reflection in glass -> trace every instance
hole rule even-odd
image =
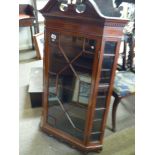
[[[100,132],[102,125],[102,120],[96,120],[98,121],[93,121],[93,125],[92,132]]]
[[[48,109],[48,121],[49,125],[53,126],[53,127],[63,131],[83,141],[84,135],[85,123],[91,88],[91,84],[92,68],[96,46],[96,41],[92,40],[94,48],[92,51],[88,50],[91,49],[92,43],[90,43],[90,39],[82,37],[72,36],[61,34],[55,33],[51,33],[50,39],[51,43],[50,42],[51,51],[49,51],[49,86]],[[86,47],[88,51],[86,52]]]
[[[112,69],[114,60],[114,56],[104,56],[103,63],[102,64],[102,68],[107,69]]]
[[[103,69],[101,70],[100,83],[106,84],[109,84],[111,79],[111,71],[109,70]]]
[[[100,84],[98,88],[98,92],[97,96],[107,96],[108,91],[109,87],[108,85],[106,86],[101,84],[101,86]]]
[[[106,106],[106,96],[97,96],[96,103],[96,108],[105,108]]]
[[[102,133],[99,132],[95,132],[97,133],[92,133],[90,137],[90,140],[93,141],[99,141],[100,139],[100,134]]]
[[[102,120],[105,109],[96,109],[95,112],[94,119],[101,119]]]
[[[89,91],[91,87],[91,80],[89,76],[86,76],[80,75],[79,79],[76,79],[75,84],[74,92],[73,97],[74,98],[72,98],[74,102],[78,102],[79,103],[88,105],[86,104],[88,104],[89,94],[90,96],[90,91]]]
[[[115,54],[116,48],[116,44],[118,43],[111,41],[108,41],[106,42],[105,43],[104,53],[106,54]]]

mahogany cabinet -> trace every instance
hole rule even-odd
[[[112,90],[119,48],[123,34],[122,30],[128,20],[119,19],[118,17],[112,17],[104,16],[97,4],[92,0],[82,2],[77,0],[77,4],[69,4],[62,0],[50,0],[42,10],[39,10],[45,18],[45,37],[44,60],[44,74],[43,111],[41,121],[41,129],[45,132],[58,138],[84,151],[93,151],[102,149],[102,146],[105,128]]]

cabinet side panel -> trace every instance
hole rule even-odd
[[[97,89],[93,111],[92,114],[92,118],[93,116],[92,122],[91,131],[89,139],[90,143],[102,143],[106,122],[108,112],[109,108],[111,95],[112,93],[114,77],[115,72],[117,64],[117,60],[119,52],[120,43],[121,39],[118,37],[119,38],[109,37],[104,37],[102,43],[102,47],[100,55],[100,62],[98,68],[96,84],[97,84]]]

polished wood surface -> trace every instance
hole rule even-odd
[[[20,4],[19,7],[19,25],[20,27],[33,26],[33,23],[35,19],[35,17],[33,13],[33,9],[34,10],[32,6],[28,4]]]

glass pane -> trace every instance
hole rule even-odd
[[[83,141],[84,135],[85,123],[90,94],[91,88],[91,83],[92,69],[94,58],[94,54],[92,51],[96,48],[94,44],[94,49],[87,48],[91,46],[87,43],[88,38],[73,36],[55,33],[51,33],[50,46],[51,48],[49,52],[49,85],[48,108],[48,121],[49,125],[53,126],[53,127],[63,131]],[[88,50],[86,53],[86,48]],[[92,42],[96,42],[95,40]]]
[[[91,134],[90,139],[92,141],[99,141],[100,139],[100,137],[101,133],[93,133],[95,134]]]
[[[65,54],[64,57],[66,54],[66,59],[67,57],[69,61],[71,61],[78,57],[82,54],[83,49],[84,39],[83,37],[77,37],[73,36],[61,35],[60,38],[60,42],[59,47],[61,51],[61,52]]]
[[[94,121],[93,124],[92,132],[100,132],[102,123],[102,120],[97,120],[99,121]]]
[[[104,56],[102,67],[104,69],[112,69],[114,60],[114,56]]]
[[[97,96],[96,104],[96,108],[106,108],[106,97],[104,96]]]
[[[74,90],[75,90],[73,98],[74,101],[79,103],[87,105],[88,103],[90,92],[91,91],[89,91],[91,87],[90,82],[89,83],[90,79],[88,79],[89,81],[85,81],[84,78],[87,80],[84,76],[83,80],[81,75],[80,79],[81,77],[81,80],[77,80],[76,82],[76,86]],[[79,85],[79,89],[78,87]],[[84,81],[81,81],[82,80]]]
[[[74,61],[72,65],[73,65],[73,66],[76,70],[78,72],[81,74],[88,76],[90,76],[92,72],[93,62],[93,55],[88,57],[87,55],[82,55]]]
[[[105,109],[100,109],[98,110],[99,109],[95,110],[95,113],[94,120],[99,119],[101,119],[102,120]]]
[[[84,125],[83,119],[77,118],[75,114],[74,114],[76,111],[75,109],[71,109],[74,115],[72,115],[68,112],[71,107],[69,107],[69,104],[62,104],[62,103],[55,95],[55,102],[54,99],[52,100],[51,101],[52,104],[48,107],[48,121],[49,125],[54,126],[56,128],[68,133],[69,134],[82,140],[83,138],[83,123]],[[75,125],[76,122],[76,127]],[[82,125],[82,129],[81,127]],[[79,128],[81,129],[78,129]]]
[[[116,42],[108,41],[106,42],[105,43],[104,53],[106,54],[115,54],[116,46],[117,43]]]
[[[109,70],[102,69],[101,72],[101,77],[105,78],[106,77],[110,78],[111,74],[111,71]]]
[[[111,79],[111,70],[102,69],[101,71],[100,82],[101,83],[105,84],[109,84]]]
[[[105,85],[101,86],[103,85],[100,86],[99,84],[98,92],[97,96],[106,96],[107,95],[109,86],[103,86]]]
[[[96,107],[93,120],[92,133],[90,136],[90,140],[93,141],[98,141],[100,140],[102,123],[104,116],[104,115],[106,108],[106,102],[109,89],[109,86],[111,78],[111,69],[112,71],[115,55],[116,47],[117,43],[116,42],[108,41],[106,43],[105,41],[105,46],[104,50],[102,66],[101,71],[99,82],[98,91],[96,99]]]

